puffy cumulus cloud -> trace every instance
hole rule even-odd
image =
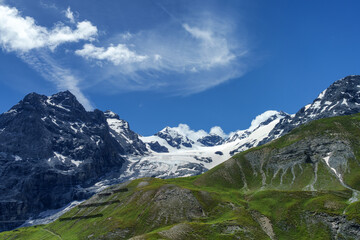
[[[174,130],[180,134],[187,137],[191,140],[196,142],[197,140],[198,139],[203,137],[209,134],[206,131],[202,130],[195,131],[191,129],[190,128],[187,124],[179,124],[178,127],[174,127],[173,130]]]
[[[223,138],[226,138],[228,135],[224,133],[222,129],[218,126],[212,127],[209,133],[204,130],[201,129],[196,131],[191,129],[187,124],[180,124],[176,127],[171,128],[171,129],[195,142],[199,139],[209,135],[210,134],[214,134],[218,135]]]
[[[227,138],[228,136],[222,129],[222,128],[218,126],[215,126],[210,129],[210,134],[214,134],[219,136],[223,138]]]
[[[142,62],[146,60],[149,57],[145,55],[139,55],[135,52],[130,50],[125,44],[119,44],[116,46],[112,45],[107,48],[97,47],[92,44],[85,44],[82,49],[74,51],[76,54],[83,57],[87,59],[104,60],[111,62],[115,65],[128,64]]]
[[[78,22],[75,29],[73,29],[61,23],[56,24],[52,29],[47,29],[47,28],[36,24],[34,18],[27,16],[23,17],[19,11],[15,8],[4,5],[0,5],[0,44],[3,49],[7,51],[24,52],[28,52],[29,50],[47,47],[53,50],[54,49],[61,44],[68,42],[77,42],[81,40],[94,40],[94,38],[97,34],[97,27],[91,24],[91,22],[87,21]]]

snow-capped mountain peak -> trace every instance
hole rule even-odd
[[[227,142],[231,142],[248,138],[253,132],[260,128],[263,130],[264,129],[263,127],[268,125],[271,124],[271,127],[275,122],[278,123],[282,118],[287,117],[291,116],[285,112],[281,112],[273,110],[269,110],[259,115],[253,119],[249,128],[244,130],[240,130],[230,133]],[[257,139],[257,141],[261,141],[263,139]],[[266,133],[269,134],[269,132]]]
[[[259,126],[268,124],[270,122],[278,118],[281,118],[285,115],[283,114],[285,113],[272,110],[269,110],[259,115],[254,119],[252,120],[251,125],[247,130],[251,132],[258,128]]]
[[[272,140],[287,133],[296,127],[311,121],[324,118],[352,114],[360,112],[360,75],[351,75],[336,81],[318,95],[316,99],[312,103],[307,105],[302,108],[294,115],[284,118],[277,124],[269,135],[269,138],[265,139],[264,143]]]

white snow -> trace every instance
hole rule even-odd
[[[107,110],[109,111],[106,111],[107,116],[112,118],[116,118],[117,114],[114,113],[114,112]]]
[[[82,162],[83,161],[75,160],[71,160],[71,162],[75,165],[76,165],[77,168]]]
[[[341,183],[343,184],[343,182],[341,174],[337,172],[335,168],[331,167],[329,161],[332,154],[333,153],[328,153],[326,157],[323,158],[323,159],[331,170],[333,171],[338,178]]]
[[[270,110],[259,115],[253,120],[252,120],[250,128],[249,127],[248,131],[252,131],[256,129],[259,125],[267,120],[271,117],[275,115],[279,115],[279,113],[278,111]]]
[[[55,157],[60,161],[64,163],[66,159],[66,157],[56,152],[54,152]]]
[[[318,95],[318,98],[321,99],[323,98],[327,90],[326,88],[325,90]]]
[[[61,216],[76,206],[82,203],[84,201],[74,201],[61,208],[52,210],[48,210],[40,213],[36,219],[29,218],[24,224],[19,227],[26,227],[35,225],[46,224],[53,222],[59,218]]]
[[[319,109],[321,105],[321,101],[317,100],[319,101],[316,101],[312,104],[311,109],[315,109],[313,110],[318,109]]]
[[[108,118],[107,120],[109,127],[117,133],[120,134],[125,131],[124,130],[124,129],[128,129],[129,127],[128,123],[126,121],[117,119],[115,118]]]
[[[307,104],[309,105],[306,105],[304,111],[307,111],[311,106],[311,104]]]
[[[338,102],[333,105],[328,109],[329,111],[333,109],[335,106],[339,104],[339,102]]]
[[[341,104],[344,105],[348,106],[347,100],[344,98]]]
[[[74,149],[76,150],[74,151],[81,150],[84,148],[84,145],[82,145],[80,146]]]
[[[48,99],[46,101],[48,104],[58,108],[60,108],[66,111],[70,112],[70,110],[62,106],[63,105],[56,104],[52,102],[52,98],[50,97],[48,97]]]
[[[348,200],[350,202],[348,203],[352,203],[355,202],[359,200],[360,192],[360,191],[356,190],[349,186],[345,183],[344,182],[341,174],[337,172],[337,170],[330,165],[330,159],[332,155],[332,152],[331,152],[327,154],[323,159],[326,163],[329,168],[334,172],[341,184],[343,186],[348,189],[352,191],[353,193],[352,197]]]
[[[227,141],[223,144],[211,147],[203,146],[199,142],[195,142],[191,149],[181,146],[180,150],[169,145],[167,141],[157,136],[139,137],[144,143],[157,142],[168,149],[170,153],[159,153],[149,150],[152,154],[141,157],[134,157],[130,159],[130,165],[129,170],[125,175],[129,177],[133,174],[141,174],[136,177],[144,177],[148,175],[140,175],[142,174],[147,174],[150,176],[154,173],[164,174],[157,177],[165,177],[171,175],[178,175],[181,167],[188,163],[202,164],[205,168],[210,169],[227,160],[231,157],[230,152],[236,149],[239,151],[243,151],[248,149],[247,143],[252,143],[254,147],[262,140],[267,137],[275,125],[284,117],[275,111],[269,111],[264,114],[262,114],[255,118],[252,125],[249,129],[235,132],[243,137],[234,137],[231,141]],[[275,114],[279,116],[267,125],[260,125],[264,121]],[[191,136],[194,140],[194,135],[189,134],[190,129],[185,126],[181,126],[182,130],[181,132]],[[195,159],[195,157],[200,158],[211,158],[212,162],[208,163]],[[214,154],[218,151],[223,152],[223,155]]]
[[[5,114],[16,113],[18,112],[14,109],[10,109],[10,110],[4,113]]]
[[[209,133],[206,131],[202,129],[198,130],[197,131],[192,129],[186,124],[181,123],[176,127],[166,127],[159,132],[161,132],[167,134],[168,134],[173,138],[178,137],[182,137],[183,141],[187,141],[185,140],[188,139],[196,143],[197,141],[198,140],[209,135],[217,135],[223,138],[224,138],[228,137],[228,134],[227,134],[223,131],[221,127],[217,126],[212,127],[209,132]]]
[[[51,117],[50,117],[52,122],[56,125],[59,126],[57,122],[56,123],[56,119],[55,119]]]
[[[73,125],[70,125],[70,127],[76,134],[78,131],[78,129],[74,128]]]

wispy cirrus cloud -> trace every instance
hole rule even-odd
[[[22,60],[35,70],[45,79],[55,84],[60,91],[66,90],[70,90],[77,98],[87,110],[92,110],[93,106],[92,105],[82,92],[79,86],[81,83],[81,78],[74,75],[72,71],[62,66],[51,56],[49,52],[40,50],[33,50],[37,53],[32,52],[22,53],[18,55]]]
[[[74,13],[72,12],[70,7],[68,7],[65,12],[66,19],[67,17],[71,23],[75,23],[75,20]]]
[[[234,23],[229,20],[225,20],[210,13],[188,17],[176,18],[170,14],[170,20],[153,28],[135,32],[125,32],[106,39],[106,44],[99,41],[96,47],[92,44],[85,44],[82,48],[75,51],[76,55],[83,57],[86,61],[99,63],[91,65],[101,85],[108,85],[108,89],[114,92],[119,91],[145,91],[149,90],[162,91],[177,95],[187,95],[203,91],[240,76],[246,71],[246,60],[250,54],[245,41],[235,41],[236,36],[234,32]]]

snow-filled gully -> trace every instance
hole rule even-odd
[[[336,169],[331,166],[329,161],[331,157],[332,153],[331,151],[330,153],[328,153],[326,157],[323,158],[323,159],[327,165],[335,174],[338,179],[342,185],[343,186],[348,189],[352,191],[353,193],[352,197],[349,200],[350,204],[351,203],[355,202],[359,200],[360,192],[360,191],[357,190],[352,188],[346,184],[344,182],[340,173],[338,173]]]

